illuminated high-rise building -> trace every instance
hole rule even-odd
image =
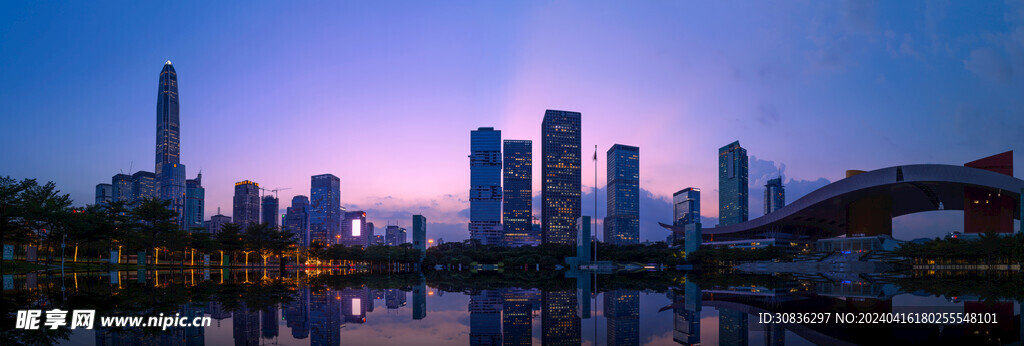
[[[700,189],[692,187],[688,187],[673,194],[673,225],[679,226],[687,224],[700,222]]]
[[[364,248],[370,246],[371,240],[371,235],[368,231],[366,225],[366,213],[363,211],[353,211],[349,212],[344,212],[344,218],[341,223],[341,232],[338,242],[346,246],[360,246]]]
[[[323,174],[311,176],[310,209],[310,242],[321,241],[327,244],[334,244],[339,236],[343,209],[341,206],[340,179],[332,174]]]
[[[501,222],[502,214],[501,209],[502,205],[501,172],[502,168],[501,147],[501,131],[488,127],[482,127],[471,132],[470,175],[470,222],[468,227],[471,239],[479,240],[483,244],[500,245],[502,239]]]
[[[736,141],[719,149],[719,226],[725,226],[748,221],[748,158],[746,150],[740,146],[740,142]]]
[[[133,196],[133,187],[131,175],[121,174],[116,174],[111,178],[112,194],[112,201],[131,201]]]
[[[296,235],[299,243],[303,246],[309,246],[309,213],[310,203],[307,196],[298,195],[292,198],[291,207],[287,208],[283,223],[283,227]]]
[[[96,185],[95,196],[95,204],[99,206],[103,206],[108,202],[112,201],[113,197],[113,188],[112,184],[101,183]]]
[[[235,183],[235,190],[233,202],[233,216],[234,222],[238,224],[244,229],[249,226],[260,223],[260,209],[259,186],[257,183],[247,180]]]
[[[139,171],[131,175],[132,179],[133,201],[140,201],[147,198],[157,198],[156,177],[155,173],[146,171]]]
[[[268,224],[272,228],[276,229],[279,224],[279,199],[270,195],[262,196],[261,203],[261,222]]]
[[[639,210],[640,206],[639,199],[640,190],[639,183],[639,147],[615,144],[607,152],[607,215],[604,220],[604,242],[616,245],[639,244]]]
[[[688,187],[673,194],[673,226],[679,226],[694,225],[690,228],[697,229],[695,224],[700,224],[700,189],[692,187]],[[671,237],[673,242],[684,238],[682,234],[672,233]]]
[[[407,232],[405,228],[400,227],[396,225],[388,225],[385,230],[385,245],[392,246],[397,246],[403,244],[407,242]]]
[[[176,212],[175,222],[183,229],[187,227],[186,220],[186,168],[180,161],[180,137],[179,98],[176,72],[171,62],[167,61],[161,71],[158,84],[158,96],[156,114],[155,176],[156,197],[172,202],[169,208]]]
[[[785,204],[785,192],[781,177],[773,179],[770,179],[765,186],[764,203],[764,214],[766,215],[784,206]]]
[[[425,217],[422,215],[413,215],[412,218],[413,248],[426,252],[426,226],[427,222]],[[372,229],[371,229],[369,234],[372,234]]]
[[[503,237],[503,245],[510,246],[539,245],[539,234],[534,233],[532,229],[532,140],[504,140],[503,155],[503,213],[502,217]]]
[[[542,213],[542,239],[544,243],[557,243],[571,245],[576,242],[577,220],[581,215],[581,113],[555,110],[547,110],[542,121]]]
[[[205,190],[201,183],[202,176],[200,172],[195,179],[190,179],[186,180],[185,222],[185,229],[191,231],[204,228]]]
[[[165,165],[180,163],[180,130],[178,89],[176,72],[171,62],[167,60],[160,74],[158,89],[157,116],[155,175],[159,178]]]
[[[210,217],[212,218],[204,222],[204,225],[208,233],[215,235],[219,233],[224,224],[231,223],[233,218],[220,214],[218,207],[218,214]]]
[[[183,229],[186,227],[185,221],[186,207],[186,169],[185,165],[178,163],[168,163],[161,169],[161,173],[157,175],[158,189],[158,198],[171,202],[169,208],[175,212],[174,223],[178,225]]]

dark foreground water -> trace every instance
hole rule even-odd
[[[289,271],[163,270],[65,274],[4,276],[2,344],[129,345],[467,345],[653,345],[698,344],[714,345],[907,344],[1020,344],[1024,332],[1020,320],[1020,274],[934,273],[906,273],[890,277],[757,276],[722,273],[647,272],[610,274],[547,272],[384,274],[380,273]],[[102,317],[180,316],[189,321],[209,316],[208,327],[101,327]],[[48,328],[46,312],[53,310],[97,310],[93,329]],[[18,329],[18,311],[41,310],[39,330]],[[917,318],[945,319],[919,323],[895,323],[884,316],[906,320]],[[977,322],[957,321],[957,316],[980,316]],[[788,323],[761,323],[768,317]],[[838,323],[840,315],[854,320]]]

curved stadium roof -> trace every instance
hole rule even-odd
[[[836,236],[846,233],[847,206],[852,202],[868,197],[889,196],[892,200],[892,217],[921,212],[937,210],[964,210],[964,187],[986,188],[996,194],[1007,194],[1019,202],[1020,194],[1024,187],[1024,180],[987,170],[962,166],[935,164],[918,164],[884,168],[855,175],[832,183],[812,192],[790,204],[764,216],[738,224],[702,229],[702,235],[722,235],[729,238],[747,238],[777,232],[799,230],[826,237]],[[1014,218],[1020,219],[1019,208],[1014,208]],[[661,224],[679,233],[681,228]]]

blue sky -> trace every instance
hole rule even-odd
[[[191,177],[202,168],[207,195],[207,216],[230,209],[233,182],[248,179],[269,187],[292,187],[281,194],[283,209],[294,194],[308,194],[310,174],[332,173],[341,177],[343,202],[350,209],[366,209],[370,220],[380,225],[396,220],[407,227],[410,213],[427,215],[432,237],[467,238],[468,174],[469,131],[485,125],[501,129],[506,139],[538,139],[544,109],[574,110],[583,113],[583,147],[604,150],[616,143],[641,146],[641,185],[651,196],[641,209],[642,239],[663,239],[665,232],[651,225],[671,218],[664,211],[670,193],[691,185],[704,189],[702,215],[717,218],[717,148],[738,139],[751,156],[751,216],[759,215],[761,179],[782,169],[787,181],[790,201],[822,184],[842,178],[846,169],[873,169],[908,163],[958,164],[1008,150],[1024,151],[1024,6],[1019,2],[849,2],[787,1],[766,3],[734,2],[499,1],[487,2],[253,2],[242,4],[194,2],[0,3],[0,175],[53,180],[80,205],[92,201],[94,185],[123,170],[153,170],[156,80],[164,61],[172,60],[179,74],[183,160]],[[896,219],[897,237],[933,236],[960,228],[959,216],[945,211]],[[594,169],[585,161],[583,183],[591,188]]]

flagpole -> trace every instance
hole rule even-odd
[[[593,260],[596,264],[597,260],[597,253],[596,240],[597,226],[598,205],[597,190],[598,180],[597,149],[597,145],[595,145],[595,151],[593,159],[594,162],[595,176],[594,194],[595,208],[593,224],[594,224],[592,236],[594,245],[593,243],[594,255]]]

